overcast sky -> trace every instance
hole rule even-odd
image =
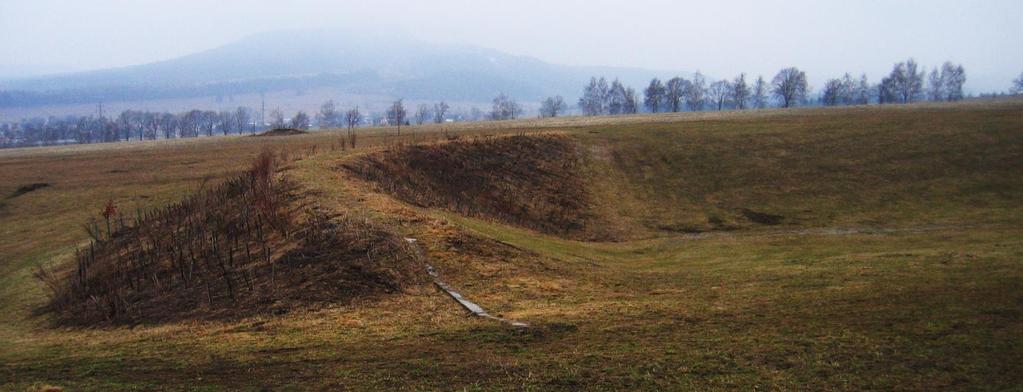
[[[769,76],[782,67],[794,65],[806,70],[813,85],[820,86],[825,78],[839,76],[844,72],[865,72],[875,81],[896,62],[912,56],[928,68],[947,60],[963,63],[969,75],[968,89],[975,91],[1004,90],[1023,69],[1023,0],[903,0],[667,1],[537,0],[491,1],[445,0],[415,1],[379,0],[351,1],[294,0],[290,1],[230,0],[117,1],[113,0],[0,0],[0,69],[78,70],[135,64],[170,58],[221,45],[259,31],[312,27],[401,31],[426,41],[477,45],[565,64],[631,66],[658,69],[702,72],[715,76],[729,76],[742,72]]]

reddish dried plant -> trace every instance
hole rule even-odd
[[[107,228],[107,234],[112,237],[111,224],[110,225],[111,218],[117,213],[116,207],[112,199],[109,199],[103,210],[101,214],[104,219],[105,219]]]

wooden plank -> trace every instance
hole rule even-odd
[[[441,280],[438,273],[435,268],[427,263],[427,272],[433,279],[436,286],[451,297],[461,306],[475,316],[481,317],[509,324],[515,327],[524,328],[530,327],[525,323],[513,320],[505,319],[488,314],[481,306],[467,299],[457,292],[449,285]],[[417,239],[405,237],[404,240],[411,244],[417,243]]]

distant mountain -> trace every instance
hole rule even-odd
[[[673,73],[631,68],[564,66],[484,48],[468,46],[431,44],[396,36],[387,37],[334,30],[301,30],[261,33],[221,47],[170,60],[134,66],[0,82],[0,107],[19,107],[41,105],[170,98],[197,97],[304,89],[329,86],[355,94],[402,97],[412,99],[487,102],[500,91],[523,101],[535,101],[550,95],[563,95],[570,100],[579,94],[585,82],[593,75],[616,77],[640,91],[652,77],[671,77]]]
[[[46,64],[25,65],[23,64],[0,64],[0,80],[22,79],[32,77],[36,77],[61,73],[66,73],[76,70],[71,67],[62,65]]]

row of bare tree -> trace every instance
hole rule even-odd
[[[451,108],[446,102],[441,101],[432,105],[426,104],[419,104],[410,120],[402,98],[392,102],[382,118],[373,121],[374,124],[396,126],[400,135],[400,127],[404,125],[411,125],[412,121],[419,125],[429,122],[440,124],[448,120],[448,113]],[[485,117],[491,120],[507,120],[514,119],[521,115],[523,111],[521,105],[507,95],[500,93],[492,100],[492,109]],[[481,119],[483,115],[472,115],[477,119]]]
[[[769,107],[772,97],[779,107],[786,108],[802,104],[813,104],[809,99],[810,90],[805,73],[797,68],[791,67],[780,70],[769,84],[761,75],[751,83],[746,82],[746,74],[741,74],[731,80],[724,79],[707,84],[705,77],[698,72],[690,79],[675,77],[663,83],[658,79],[653,79],[645,91],[644,103],[650,112],[714,109],[757,109]],[[890,74],[877,85],[870,85],[865,74],[855,80],[848,72],[844,77],[827,81],[817,102],[826,106],[878,103],[910,103],[922,100],[941,101],[956,101],[965,98],[963,89],[966,79],[964,67],[948,62],[932,70],[925,85],[925,73],[913,59],[896,64]],[[591,109],[590,101],[581,100],[580,105],[585,114],[612,114],[616,113]],[[592,82],[584,91],[585,98],[592,89]]]
[[[708,84],[706,78],[698,72],[690,79],[675,77],[663,82],[657,78],[653,78],[644,92],[643,105],[652,113],[663,112],[698,111],[710,108],[720,110],[727,108],[743,109],[768,107],[770,94],[776,96],[783,107],[790,107],[804,99],[808,91],[805,73],[795,68],[788,68],[779,72],[770,85],[761,77],[748,84],[745,74],[741,74],[733,80],[720,80]],[[579,101],[579,107],[584,115],[604,115],[633,114],[639,112],[639,104],[634,90],[623,85],[617,80],[608,85],[605,77],[594,77],[584,89],[582,97]],[[556,110],[550,114],[557,115]]]
[[[97,116],[73,116],[34,118],[13,123],[0,124],[0,147],[10,147],[26,145],[45,145],[79,143],[88,143],[197,137],[201,135],[210,136],[217,134],[227,135],[233,133],[254,132],[259,127],[252,119],[252,111],[244,106],[232,111],[206,111],[194,110],[174,114],[163,112],[125,110],[115,117]]]
[[[268,114],[268,122],[264,124],[249,107],[239,107],[231,111],[208,111],[192,110],[175,114],[162,112],[127,110],[114,117],[100,115],[33,118],[17,122],[0,124],[0,148],[10,147],[93,143],[140,140],[149,140],[250,133],[270,128],[286,128],[309,129],[313,121],[307,113],[300,111],[290,118],[286,118],[280,109],[272,109]],[[343,113],[338,111],[333,101],[329,101],[322,106],[315,120],[321,128],[336,128],[346,124],[350,134],[364,120],[358,106]]]
[[[643,104],[648,112],[668,112],[735,109],[759,109],[775,105],[786,108],[798,105],[818,104],[827,106],[902,103],[921,101],[956,101],[965,98],[963,87],[966,81],[966,72],[962,66],[947,62],[927,73],[912,59],[895,64],[889,75],[872,85],[863,74],[858,79],[847,72],[843,77],[828,80],[814,100],[804,72],[794,67],[782,69],[769,81],[760,76],[750,81],[743,73],[734,78],[709,82],[699,71],[690,78],[676,77],[663,81],[654,77],[643,92]],[[233,111],[191,111],[175,114],[127,110],[116,117],[74,116],[39,118],[0,124],[0,148],[7,147],[123,141],[251,132],[266,128],[262,119],[253,122],[253,111],[243,106]],[[604,77],[593,77],[583,90],[577,106],[584,115],[613,115],[638,113],[641,107],[635,90],[616,79],[610,82]],[[354,142],[354,128],[367,120],[357,106],[343,112],[333,100],[324,103],[313,119],[302,110],[289,119],[278,109],[270,110],[267,124],[271,128],[309,129],[315,123],[321,129],[347,128],[348,139]],[[410,118],[402,100],[393,101],[385,112],[372,115],[371,123],[380,125],[400,126],[430,122],[441,123],[449,120],[451,107],[444,101],[433,104],[419,104]],[[505,120],[517,118],[524,112],[522,106],[506,94],[499,94],[493,101],[489,113],[474,108],[468,115],[454,117],[464,120]],[[565,114],[569,108],[563,96],[552,96],[541,100],[539,110],[540,117],[556,117]],[[1015,94],[1023,92],[1023,73],[1014,82],[1010,92]]]

